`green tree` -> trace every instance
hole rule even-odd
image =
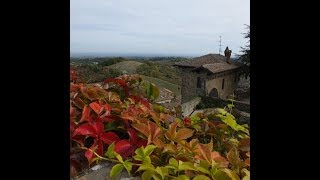
[[[246,29],[248,29],[247,33],[244,33],[244,38],[248,39],[248,40],[247,44],[248,43],[245,47],[241,47],[241,51],[242,53],[239,57],[239,61],[243,63],[244,65],[244,67],[242,73],[241,73],[245,78],[250,77],[250,26],[248,25],[246,25]]]

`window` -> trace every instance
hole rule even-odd
[[[222,81],[222,89],[224,89],[224,78]]]
[[[200,77],[197,77],[197,88],[201,88],[201,81]]]

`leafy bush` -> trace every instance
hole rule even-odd
[[[223,180],[228,179],[235,180],[240,179],[245,180],[250,178],[250,139],[248,127],[237,124],[233,115],[223,109],[218,109],[216,113],[210,114],[220,120],[209,120],[206,114],[200,114],[190,117],[182,118],[178,106],[175,111],[170,111],[161,106],[150,103],[157,97],[159,92],[153,84],[147,86],[139,76],[123,76],[116,78],[105,79],[103,88],[76,83],[75,71],[71,71],[70,98],[70,128],[71,152],[80,151],[80,155],[86,157],[86,163],[81,163],[73,153],[70,157],[71,162],[70,167],[71,175],[75,176],[87,165],[92,165],[101,161],[108,161],[116,163],[111,169],[110,177],[114,178],[123,170],[134,176],[141,176],[143,180],[152,179],[208,179]]]
[[[196,109],[214,108],[218,107],[223,108],[225,105],[226,104],[218,100],[208,97],[203,97],[202,96],[201,101],[196,107]]]
[[[84,64],[76,67],[73,67],[74,71],[78,74],[78,82],[89,83],[101,82],[102,81],[107,77],[113,77],[111,78],[117,77],[121,75],[121,73],[118,69],[114,69],[110,68],[107,70],[105,70],[102,66],[98,65],[88,64]]]

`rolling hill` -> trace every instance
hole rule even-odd
[[[136,61],[122,61],[124,62],[120,62],[109,66],[105,66],[106,69],[110,68],[115,69],[117,69],[122,72],[122,71],[126,71],[128,75],[129,74],[134,74],[136,73],[136,69],[141,65],[143,64],[143,63]]]

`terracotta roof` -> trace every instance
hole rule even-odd
[[[225,56],[218,54],[209,54],[202,56],[185,61],[175,63],[175,66],[185,67],[189,67],[197,69],[199,68],[203,68],[208,70],[214,73],[225,71],[238,68],[241,66],[239,63],[232,61],[231,61],[230,65],[228,62],[227,64],[227,59]]]
[[[239,66],[234,64],[222,63],[216,63],[214,64],[206,64],[202,66],[203,68],[207,69],[212,72],[215,73],[216,73],[229,70],[238,68]]]

